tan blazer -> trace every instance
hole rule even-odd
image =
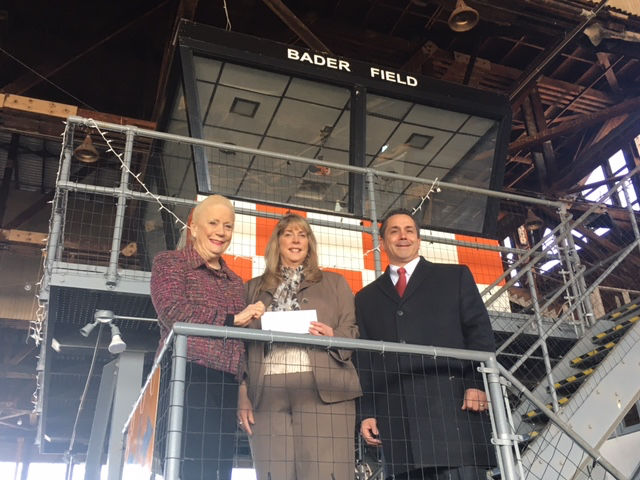
[[[316,283],[302,282],[297,295],[301,310],[316,309],[318,321],[332,327],[336,337],[358,338],[358,328],[355,321],[354,297],[346,281],[341,275],[331,272],[322,272],[322,279]],[[333,349],[328,350],[317,347],[309,347],[308,351],[313,373],[320,398],[327,403],[334,403],[356,398],[362,395],[359,379],[351,360],[351,350]],[[255,409],[258,405],[261,396],[264,378],[264,345],[261,341],[247,345],[247,360],[246,373],[248,377],[248,395]],[[247,302],[252,303],[261,300],[267,307],[272,303],[273,291],[260,292],[263,277],[255,277],[247,283]],[[261,328],[260,319],[250,323],[249,328]]]

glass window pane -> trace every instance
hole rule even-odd
[[[408,102],[378,95],[369,95],[367,103],[367,120],[366,161],[367,165],[378,170],[422,179],[442,181],[489,189],[492,175],[492,167],[499,122],[495,120]],[[404,208],[416,211],[418,220],[425,226],[456,231],[482,232],[487,204],[486,197],[459,191],[436,191],[431,184],[386,178],[379,176],[376,203],[378,217],[393,208]]]
[[[204,139],[277,153],[333,162],[347,165],[349,161],[350,124],[349,117],[350,89],[196,56],[196,78],[204,122]],[[254,155],[220,149],[208,148],[206,152],[213,192],[256,201],[280,203],[325,210],[342,210],[348,201],[349,175],[343,170],[298,162],[267,155]]]

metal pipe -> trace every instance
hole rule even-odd
[[[558,224],[549,234],[545,236],[529,250],[525,250],[523,255],[513,264],[499,277],[481,292],[481,296],[483,296],[490,292],[492,289],[509,276],[511,271],[519,267],[528,259],[530,258],[539,247],[543,247],[547,240],[559,230],[560,226]],[[494,293],[490,299],[485,302],[485,305],[492,303],[495,299],[502,294],[506,286],[505,284],[498,292]],[[538,254],[528,263],[526,268],[534,264],[547,253],[543,251],[544,254]],[[514,280],[510,286],[518,280]]]
[[[508,423],[504,404],[501,400],[502,394],[499,371],[499,365],[494,355],[491,355],[486,362],[487,380],[491,402],[491,408],[495,423],[495,433],[496,437],[492,440],[497,444],[502,460],[502,478],[509,480],[518,480],[513,455],[513,449],[516,448],[516,441]]]
[[[560,212],[561,225],[563,230],[562,238],[558,237],[556,241],[556,245],[559,252],[564,261],[565,270],[569,279],[567,283],[571,291],[565,298],[570,306],[576,303],[577,307],[581,307],[578,299],[581,298],[581,293],[577,285],[575,266],[573,262],[574,252],[569,248],[568,238],[571,234],[571,229],[566,228],[566,223],[571,220],[567,215],[564,207]],[[585,318],[581,308],[575,308],[578,318],[578,322],[582,327],[584,333]]]
[[[375,176],[431,185],[436,181],[433,179],[421,178],[381,171],[369,168],[348,165],[316,159],[312,159],[298,156],[211,141],[187,137],[129,126],[125,126],[103,122],[96,121],[75,116],[71,116],[66,120],[70,123],[91,126],[97,126],[104,129],[119,132],[131,132],[138,135],[167,141],[171,141],[214,148],[260,156],[292,161],[309,165],[318,165],[349,172],[364,174],[371,171]],[[438,181],[438,187],[472,193],[476,193],[492,197],[518,201],[525,203],[559,208],[563,202],[542,199],[463,185]]]
[[[130,130],[126,130],[126,140],[123,158],[124,165],[121,168],[120,185],[116,210],[114,228],[109,263],[107,273],[107,285],[115,286],[117,283],[117,276],[118,262],[120,251],[126,206],[126,195],[128,191],[128,182],[130,171],[132,153],[134,138],[134,133]]]
[[[128,316],[118,315],[114,315],[113,318],[115,320],[129,320],[133,321],[150,322],[156,323],[158,321],[157,318],[141,317]]]
[[[374,265],[376,278],[382,274],[381,257],[379,243],[379,236],[377,212],[376,208],[374,175],[372,171],[368,171],[366,175],[367,185],[370,206],[369,207],[371,219],[371,234],[373,243]]]
[[[628,209],[630,217],[630,221],[636,240],[640,239],[640,233],[635,215],[632,204],[630,200],[628,191],[625,184],[628,182],[633,188],[633,186],[630,178],[621,183],[622,187],[623,194],[625,199],[627,209]]]
[[[487,411],[489,415],[491,426],[492,436],[497,432],[496,421],[495,416],[491,407],[492,402],[496,401],[491,395],[488,382],[486,364],[482,361],[480,371],[483,373],[482,376],[484,387],[484,391],[488,394],[489,407]],[[503,472],[504,470],[501,452],[499,445],[497,441],[493,441],[496,457],[498,465],[499,471]],[[510,432],[516,432],[509,416],[509,420]],[[500,399],[508,405],[508,397],[503,394]],[[492,440],[496,440],[497,439],[492,437]],[[508,407],[507,410],[507,415],[508,413]]]
[[[584,277],[585,267],[580,263],[580,259],[577,252],[573,235],[570,230],[568,235],[567,235],[565,240],[567,244],[569,257],[575,271],[574,273],[577,284],[577,290],[579,294],[578,298],[584,310],[583,318],[586,320],[586,325],[591,326],[595,323],[595,317],[591,301],[590,296],[584,294],[587,288]],[[566,211],[563,206],[561,213],[562,214],[566,215]]]
[[[52,208],[52,214],[47,245],[47,253],[42,283],[39,293],[40,300],[47,301],[49,297],[49,282],[54,263],[60,257],[63,243],[61,240],[64,222],[64,215],[66,211],[67,192],[58,186],[58,182],[66,182],[69,177],[72,153],[71,144],[64,147],[58,180]]]
[[[178,480],[180,477],[180,464],[182,444],[183,419],[187,362],[186,358],[187,352],[187,336],[177,334],[174,340],[174,350],[172,356],[172,367],[170,385],[170,403],[168,409],[168,416],[167,435],[165,453],[164,478],[168,480]]]
[[[601,456],[600,452],[592,448],[590,444],[577,433],[563,420],[547,408],[545,404],[536,397],[511,373],[499,364],[497,364],[500,374],[504,377],[521,393],[550,419],[553,423],[576,443],[589,455],[608,472],[618,479],[622,479],[626,478],[622,473]]]
[[[541,338],[536,341],[510,369],[511,372],[515,372],[538,347],[541,341],[549,337],[553,331],[555,331],[574,310],[577,304],[574,304],[547,330]],[[588,295],[596,288],[603,279],[607,277],[628,254],[638,245],[640,245],[640,239],[638,239],[621,251],[619,256],[598,278],[595,282],[590,285],[585,294]]]
[[[194,200],[163,196],[150,197],[149,194],[128,189],[124,192],[116,188],[90,185],[76,182],[65,181],[57,183],[59,188],[68,191],[75,191],[109,196],[124,195],[126,199],[153,202],[158,200],[164,203],[192,208],[199,202]],[[469,242],[423,234],[419,237],[424,241],[479,249],[507,253],[525,253],[529,250],[519,249]],[[357,224],[324,220],[310,217],[308,221],[311,225],[324,226],[345,230],[370,233],[373,227],[367,227]],[[252,209],[237,207],[235,209],[236,214],[275,219],[281,218],[281,214],[270,212],[259,211]]]
[[[173,329],[176,335],[201,336],[220,338],[238,339],[255,341],[287,343],[303,345],[309,345],[327,348],[336,348],[353,350],[357,349],[382,353],[390,352],[422,355],[432,357],[448,357],[479,362],[485,361],[495,354],[491,352],[408,344],[338,337],[327,337],[310,335],[232,327],[226,327],[178,322],[174,324]]]
[[[559,406],[556,391],[554,387],[554,382],[548,348],[546,340],[542,340],[541,343],[541,347],[549,391],[552,397],[552,403],[554,412],[559,412]],[[541,315],[538,302],[537,291],[533,275],[530,269],[527,273],[527,277],[530,289],[534,311],[534,316],[536,321],[539,337],[542,338],[543,334],[542,318]]]
[[[574,221],[572,225],[558,235],[557,238],[561,240],[565,234],[570,234],[575,227],[579,225],[585,220],[594,212],[601,207],[602,203],[595,203],[582,214],[578,219]],[[485,303],[486,307],[494,301],[508,288],[512,285],[524,274],[522,270],[513,277],[502,287],[489,298]],[[520,259],[500,276],[498,280],[494,281],[491,285],[483,290],[481,294],[483,296],[508,275],[510,270],[512,270],[522,263],[522,259]],[[620,182],[626,182],[634,175],[640,171],[640,166],[637,166],[623,177]],[[613,185],[601,199],[602,202],[609,198],[617,189],[619,185]],[[531,268],[544,254],[538,254],[534,259],[529,262],[525,268]],[[530,250],[533,251],[544,244],[549,236],[545,236]],[[589,293],[605,278],[601,276],[598,281],[589,288]],[[561,228],[562,223],[559,223],[549,235],[554,234]],[[550,304],[550,301],[544,305]],[[543,310],[547,307],[543,307]]]
[[[516,430],[515,430],[511,407],[510,406],[509,397],[505,383],[506,382],[501,382],[502,396],[506,408],[505,409],[507,415],[507,419],[512,432],[515,434]],[[520,450],[517,446],[514,450],[516,458],[516,464],[518,468],[518,472],[520,476],[519,479],[524,479],[525,477]]]
[[[498,348],[497,353],[500,353],[518,337],[526,328],[526,327],[536,318],[532,317],[520,327]],[[565,283],[558,289],[554,293],[540,308],[540,312],[543,312],[552,305],[559,296],[568,288],[569,284]]]

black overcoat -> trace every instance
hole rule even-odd
[[[421,467],[474,465],[487,466],[494,464],[494,450],[489,441],[491,432],[488,414],[461,410],[465,388],[484,388],[481,377],[477,372],[478,364],[440,357],[436,359],[416,356],[359,352],[358,367],[364,394],[359,403],[359,418],[376,417],[387,466],[391,466],[394,474]],[[400,299],[390,279],[389,270],[356,294],[356,315],[361,337],[366,339],[486,351],[495,351],[494,338],[488,314],[469,269],[464,265],[436,264],[421,258],[410,278],[404,296]]]

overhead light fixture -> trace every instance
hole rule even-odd
[[[533,209],[529,208],[527,212],[527,216],[524,224],[525,228],[530,231],[534,231],[540,229],[543,224],[543,220],[538,216],[534,213]]]
[[[108,348],[109,352],[115,355],[123,352],[127,347],[126,343],[122,340],[120,332],[118,327],[111,323],[110,325],[111,329],[112,339]]]
[[[423,149],[433,140],[432,136],[425,135],[416,133],[412,133],[405,143],[409,146],[413,148],[419,149]]]
[[[456,32],[465,32],[474,28],[479,20],[479,15],[478,11],[470,7],[462,0],[456,0],[456,7],[451,14],[448,20],[448,24],[451,29]]]
[[[239,97],[235,97],[230,108],[230,113],[235,113],[242,116],[253,118],[255,115],[261,103],[253,101],[244,99]]]
[[[98,321],[95,321],[91,323],[88,323],[80,329],[80,334],[85,337],[88,337],[93,330],[98,324]]]
[[[88,133],[85,138],[81,144],[74,150],[74,157],[80,161],[84,163],[94,163],[98,160],[99,156],[98,152],[93,145],[92,140]]]
[[[123,340],[119,328],[111,322],[117,317],[112,311],[106,310],[96,310],[93,322],[88,323],[80,329],[80,334],[87,338],[97,325],[109,325],[111,332],[111,341],[108,347],[109,352],[115,355],[124,352],[127,346]]]

